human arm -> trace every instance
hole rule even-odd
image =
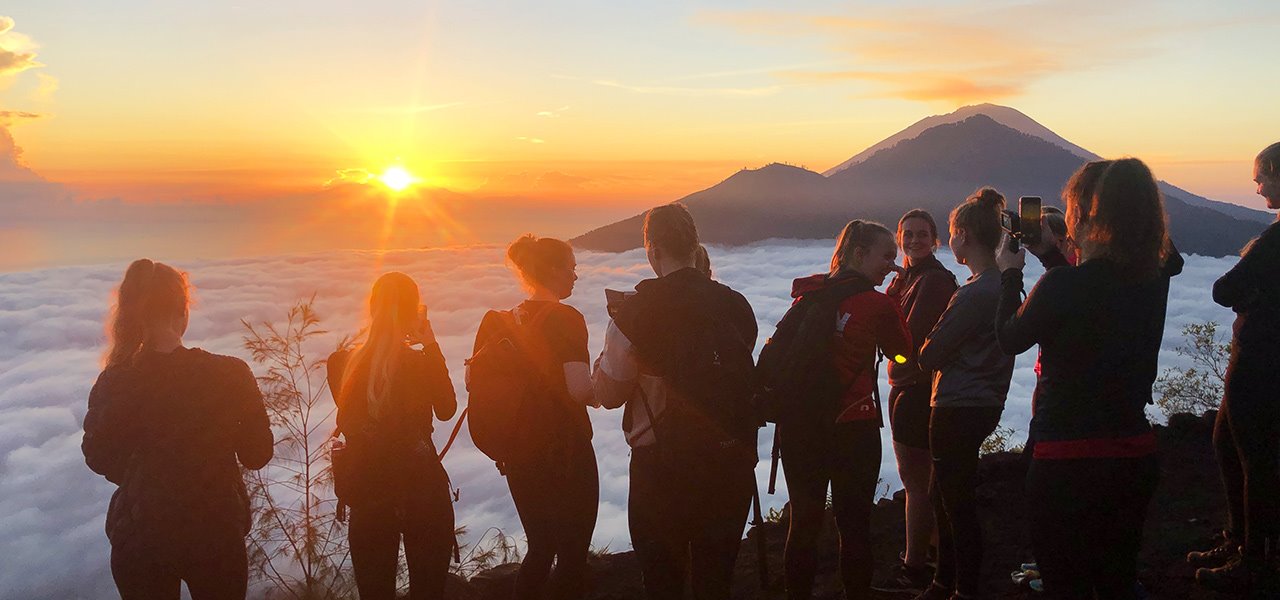
[[[876,321],[876,330],[877,344],[884,355],[895,362],[904,363],[913,350],[913,338],[905,318],[896,302],[887,296],[883,296],[883,300],[880,304]]]
[[[274,456],[274,437],[262,395],[257,385],[257,381],[248,365],[237,359],[232,359],[234,363],[231,375],[231,386],[237,410],[237,416],[235,438],[235,450],[240,463],[247,469],[256,470],[265,466]]]
[[[1259,295],[1280,270],[1280,226],[1272,225],[1266,229],[1258,239],[1249,245],[1236,265],[1214,283],[1212,293],[1214,301],[1219,305],[1238,310],[1248,307]]]
[[[88,408],[83,425],[82,451],[87,465],[94,472],[104,476],[113,483],[121,484],[127,461],[133,450],[133,436],[127,425],[137,419],[122,420],[116,417],[122,400],[116,388],[117,374],[108,369],[100,375],[91,390],[88,399]]]
[[[449,375],[445,359],[438,343],[433,338],[430,344],[424,344],[421,352],[426,377],[425,382],[428,396],[436,417],[440,420],[446,421],[452,418],[456,412],[457,406],[456,393]]]
[[[982,305],[971,287],[961,287],[954,294],[939,320],[926,338],[920,350],[918,361],[922,368],[932,371],[936,371],[953,362],[963,346],[964,342],[980,327],[989,322],[989,314],[982,310]]]
[[[938,271],[929,271],[918,281],[913,300],[905,316],[912,343],[919,347],[940,319],[957,287],[954,279],[948,272]]]
[[[639,366],[633,345],[611,319],[606,331],[604,348],[595,363],[595,368],[591,377],[595,401],[606,409],[614,409],[622,406],[635,395],[638,388]]]

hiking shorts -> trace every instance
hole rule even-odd
[[[904,446],[927,450],[929,449],[929,427],[931,415],[931,396],[932,386],[930,382],[926,381],[906,386],[892,387],[889,396],[889,415],[893,442]]]

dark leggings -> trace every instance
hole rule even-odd
[[[754,464],[735,451],[734,455],[702,455],[679,461],[659,453],[652,446],[632,449],[628,514],[632,544],[641,567],[646,597],[650,600],[678,600],[685,597],[686,581],[695,600],[729,600],[734,570],[755,486]]]
[[[360,600],[394,600],[397,596],[397,565],[402,537],[408,570],[410,598],[414,600],[442,600],[454,543],[454,516],[448,481],[441,466],[437,462],[426,479],[415,482],[403,500],[383,502],[351,508],[348,535],[352,563]]]
[[[981,444],[997,428],[1003,408],[999,407],[934,407],[929,428],[933,471],[930,488],[930,495],[938,528],[939,542],[938,563],[934,581],[942,586],[967,596],[976,596],[979,590],[983,552],[981,524],[978,518],[975,497],[976,476]]]
[[[524,530],[528,546],[516,580],[514,598],[520,600],[543,598],[570,600],[584,598],[586,593],[587,565],[591,540],[597,519],[599,488],[596,458],[590,440],[578,439],[554,459],[513,469],[505,476]]]
[[[1137,563],[1146,513],[1158,479],[1158,463],[1155,455],[1141,458],[1034,459],[1028,471],[1026,487],[1029,519],[1034,551],[1043,580],[1046,598],[1076,600],[1097,598],[1106,600],[1135,598]]]
[[[113,576],[122,600],[179,600],[181,583],[185,582],[193,600],[244,600],[247,591],[248,565],[244,536],[233,526],[202,536],[198,544],[188,544],[161,549],[136,540],[112,545],[110,564]]]
[[[826,439],[782,427],[780,434],[784,472],[790,499],[790,525],[784,556],[787,596],[789,600],[809,600],[817,570],[818,541],[824,521],[828,484],[831,490],[831,502],[840,541],[840,572],[847,599],[869,598],[872,569],[870,541],[870,516],[877,484],[881,457],[880,427],[876,419],[836,424]]]
[[[1274,553],[1280,531],[1280,402],[1280,361],[1274,356],[1230,362],[1227,370],[1225,391],[1215,424],[1214,443],[1228,501],[1229,517],[1228,529],[1234,540],[1244,545],[1246,555],[1262,558],[1269,542]]]

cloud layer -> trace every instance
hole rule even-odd
[[[0,275],[0,490],[0,594],[0,598],[109,598],[115,595],[108,568],[108,544],[102,529],[112,485],[85,468],[79,450],[86,397],[99,369],[103,319],[110,293],[124,264],[62,268]],[[317,340],[308,350],[319,355],[329,351],[340,334],[358,329],[369,284],[381,271],[402,270],[418,279],[457,388],[463,398],[462,361],[469,353],[475,328],[485,310],[513,306],[523,294],[504,265],[501,247],[480,247],[388,252],[338,252],[177,263],[191,273],[197,292],[187,344],[242,357],[240,320],[279,320],[292,302],[317,293],[317,308],[332,336]],[[827,242],[789,242],[710,250],[717,278],[746,293],[755,309],[764,340],[787,307],[790,278],[821,270],[831,254]],[[477,533],[492,525],[517,534],[520,526],[503,479],[463,434],[445,462],[454,485],[462,490],[457,519]],[[620,433],[621,411],[593,410],[592,415],[601,479],[601,506],[594,544],[618,550],[629,548],[626,519],[628,449]],[[567,301],[584,313],[590,330],[592,355],[599,351],[606,320],[602,288],[626,289],[651,274],[641,251],[618,254],[580,253],[576,294]],[[1163,364],[1177,364],[1178,330],[1187,322],[1210,320],[1226,323],[1231,315],[1208,300],[1209,283],[1231,265],[1231,260],[1193,257],[1172,288]],[[1026,436],[1034,353],[1020,356],[1003,423]],[[899,487],[887,434],[880,474],[890,489]],[[776,496],[764,496],[765,509],[785,502],[785,484]],[[760,456],[768,458],[771,429],[760,436]],[[942,261],[963,279],[965,273],[944,253]],[[452,423],[437,425],[437,442],[447,436]],[[763,486],[767,462],[756,470]]]

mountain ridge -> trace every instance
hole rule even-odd
[[[739,245],[771,238],[832,239],[848,219],[865,218],[893,225],[906,210],[925,207],[941,223],[954,206],[977,188],[991,184],[1013,202],[1019,195],[1039,195],[1049,204],[1060,204],[1060,192],[1071,174],[1094,155],[1049,132],[1067,145],[1046,140],[1041,131],[1023,123],[1022,130],[1002,123],[1000,119],[1034,121],[1015,110],[999,106],[996,117],[979,110],[960,120],[929,117],[847,161],[848,167],[829,170],[830,176],[779,162],[737,172],[720,183],[682,198],[699,224],[700,237],[707,243]],[[1214,256],[1234,255],[1274,217],[1266,213],[1216,202],[1161,181],[1172,237],[1184,252]],[[623,251],[640,246],[642,214],[588,231],[572,240],[576,247],[602,251]],[[912,129],[927,121],[931,126],[917,132]]]

